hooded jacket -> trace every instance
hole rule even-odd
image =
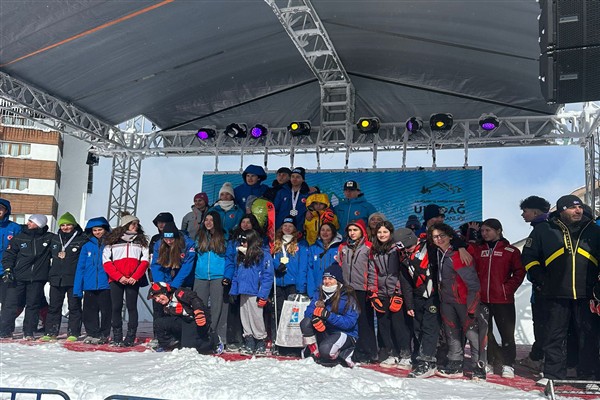
[[[360,219],[364,221],[365,225],[367,225],[369,216],[377,211],[375,207],[370,203],[367,200],[362,192],[357,198],[349,199],[344,198],[334,209],[335,214],[337,215],[340,226],[345,227],[350,222],[354,220]]]
[[[473,256],[481,287],[480,294],[482,302],[496,304],[509,304],[514,303],[514,294],[523,281],[525,274],[525,270],[521,263],[521,254],[519,250],[513,246],[505,239],[500,239],[491,249],[488,243],[475,244],[469,247],[469,250]]]
[[[334,212],[330,207],[330,203],[328,195],[324,193],[316,193],[309,195],[306,201],[307,210],[306,215],[310,213],[313,217],[310,221],[306,219],[304,221],[304,229],[306,240],[310,246],[315,243],[318,237],[321,226],[325,223],[328,222],[332,223],[338,230],[340,226],[337,217]],[[326,205],[326,209],[321,211],[311,210],[311,204],[316,202],[321,203]]]
[[[8,246],[11,239],[19,233],[21,232],[22,226],[10,220],[9,218],[11,214],[11,205],[9,201],[4,199],[0,199],[0,204],[6,208],[6,212],[3,217],[0,221],[0,277],[4,272],[2,261],[3,254],[5,250]]]
[[[78,262],[74,279],[73,295],[76,297],[83,297],[83,292],[90,290],[106,290],[110,289],[107,275],[103,267],[102,258],[102,252],[105,245],[92,234],[92,228],[97,227],[101,227],[105,229],[106,233],[110,232],[110,227],[108,221],[103,217],[97,217],[89,220],[85,228],[85,232],[89,237],[89,241],[82,246]]]
[[[268,250],[263,249],[263,259],[254,265],[246,266],[240,262],[235,269],[231,285],[230,295],[237,295],[242,294],[267,299],[273,286],[274,271],[272,258]]]
[[[50,261],[51,257],[50,246],[54,234],[48,231],[48,227],[30,229],[26,226],[23,226],[21,232],[13,237],[10,241],[9,245],[3,255],[2,263],[5,270],[11,269],[16,281],[47,281],[50,267]]]
[[[359,313],[357,304],[350,298],[346,292],[342,292],[340,298],[338,305],[338,312],[336,313],[332,312],[331,298],[325,301],[325,308],[331,313],[325,321],[326,332],[330,334],[338,332],[346,333],[349,337],[358,338],[358,321]],[[312,319],[316,301],[319,300],[319,292],[315,292],[310,303],[305,310],[304,317]]]
[[[357,242],[351,245],[348,238],[338,247],[338,261],[341,266],[345,283],[358,291],[363,291],[370,290],[376,292],[375,281],[369,281],[368,267],[369,265],[369,256],[371,244],[367,237],[366,224],[362,219],[348,223],[348,226],[355,225],[361,230],[362,236]]]
[[[323,274],[326,268],[336,261],[339,247],[342,242],[342,236],[338,233],[336,237],[332,239],[332,241],[327,250],[324,249],[324,245],[320,237],[313,245],[308,248],[306,271],[306,287],[303,293],[307,293],[311,298],[322,285]]]
[[[533,284],[542,288],[542,295],[551,298],[574,299],[592,299],[592,289],[598,278],[600,271],[598,263],[600,244],[600,227],[584,215],[580,222],[567,226],[559,219],[559,213],[553,212],[548,221],[536,225],[525,243],[522,253],[522,263],[525,267]]]
[[[83,232],[80,226],[75,224],[72,233],[66,234],[59,230],[53,237],[51,244],[52,261],[49,273],[49,281],[50,285],[58,287],[67,287],[74,286],[74,282],[76,270],[82,247],[88,240],[87,236]],[[63,251],[63,245],[65,254],[64,258],[58,257]]]
[[[306,266],[308,252],[305,241],[298,242],[298,247],[295,254],[286,253],[289,260],[287,264],[286,271],[282,276],[276,276],[276,285],[280,287],[291,285],[295,286],[298,293],[306,293],[306,274],[303,272]],[[281,265],[281,259],[283,256],[283,252],[281,250],[273,255],[274,270],[277,270]]]
[[[185,244],[182,252],[180,255],[181,261],[180,268],[175,269],[164,267],[158,263],[159,253],[159,249],[162,242],[162,239],[156,242],[153,252],[152,262],[150,266],[152,277],[155,282],[162,282],[169,283],[172,288],[179,288],[182,286],[193,286],[193,281],[191,278],[196,258],[195,246],[195,242],[186,235],[183,235]]]
[[[248,165],[242,174],[243,183],[234,188],[234,195],[236,204],[242,209],[245,210],[247,200],[249,196],[261,197],[269,188],[268,186],[262,183],[267,177],[266,173],[262,167],[255,165]],[[253,185],[248,185],[246,182],[246,174],[252,174],[257,175],[259,179],[257,183]]]

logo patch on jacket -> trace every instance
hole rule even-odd
[[[531,247],[532,245],[532,238],[528,237],[525,242],[524,247]]]
[[[496,256],[502,256],[503,254],[503,253],[498,251],[494,251],[493,255]]]
[[[481,253],[481,257],[489,257],[490,253],[490,250],[482,250]]]

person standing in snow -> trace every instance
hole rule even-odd
[[[188,235],[191,239],[196,240],[196,236],[199,229],[200,229],[201,223],[209,207],[209,202],[207,194],[203,192],[200,192],[195,195],[193,199],[193,203],[194,203],[191,207],[191,211],[184,216],[182,220],[181,226],[181,230]]]
[[[236,203],[240,209],[246,210],[248,197],[250,196],[254,196],[259,199],[269,188],[268,186],[262,183],[267,177],[265,170],[261,166],[255,165],[248,165],[242,174],[243,183],[234,188],[234,195]]]
[[[229,239],[232,231],[238,226],[241,219],[245,213],[245,208],[237,205],[235,201],[234,192],[233,188],[230,182],[225,182],[222,186],[219,192],[219,199],[207,212],[215,211],[219,214],[225,234],[225,239]]]
[[[11,203],[7,200],[0,197],[0,276],[4,276],[4,269],[2,265],[2,257],[4,252],[8,246],[11,239],[16,235],[21,232],[22,226],[10,220],[11,210]],[[4,279],[0,279],[0,304],[4,305],[6,296],[7,285]]]

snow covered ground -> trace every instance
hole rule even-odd
[[[195,350],[187,349],[166,353],[147,352],[139,353],[75,352],[64,349],[57,343],[31,346],[13,343],[0,343],[0,387],[45,388],[58,389],[65,392],[73,399],[91,400],[102,399],[113,394],[144,396],[165,399],[342,399],[346,400],[364,398],[371,400],[384,399],[477,399],[496,400],[519,399],[544,399],[542,392],[525,392],[487,383],[473,383],[468,381],[436,379],[420,380],[399,378],[362,368],[348,369],[340,367],[328,368],[317,365],[311,360],[278,361],[266,358],[229,362],[217,357],[198,355]]]

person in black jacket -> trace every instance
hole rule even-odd
[[[164,314],[154,321],[159,347],[162,351],[184,347],[195,348],[200,354],[211,354],[213,349],[213,344],[217,342],[216,336],[210,328],[211,323],[209,310],[197,294],[193,290],[186,288],[173,289],[167,282],[153,282],[150,286],[147,298],[152,300],[164,307]]]
[[[25,314],[23,324],[23,337],[27,340],[34,340],[34,333],[37,327],[38,319],[38,312],[44,297],[43,288],[48,279],[51,258],[50,245],[53,235],[48,229],[46,216],[39,214],[32,214],[20,233],[12,238],[3,256],[2,262],[5,272],[3,278],[8,284],[6,303],[1,309],[0,338],[12,338],[15,327],[15,322],[19,305],[25,303]]]
[[[59,231],[53,237],[51,244],[52,261],[49,273],[50,295],[48,314],[46,321],[46,333],[40,340],[45,341],[56,340],[60,330],[63,304],[66,294],[68,305],[68,341],[76,341],[81,334],[82,320],[82,299],[73,295],[74,280],[81,248],[88,240],[72,214],[67,212],[58,219]]]
[[[589,302],[593,297],[593,287],[598,282],[600,251],[600,228],[590,217],[585,215],[583,202],[575,195],[567,195],[558,199],[555,212],[551,214],[549,220],[536,225],[527,239],[522,252],[522,263],[527,271],[535,292],[543,296],[547,306],[546,336],[543,349],[545,357],[544,370],[544,379],[565,379],[567,352],[565,347],[570,320],[574,322],[578,343],[579,362],[577,370],[577,377],[582,380],[598,378],[598,318],[590,311]]]

